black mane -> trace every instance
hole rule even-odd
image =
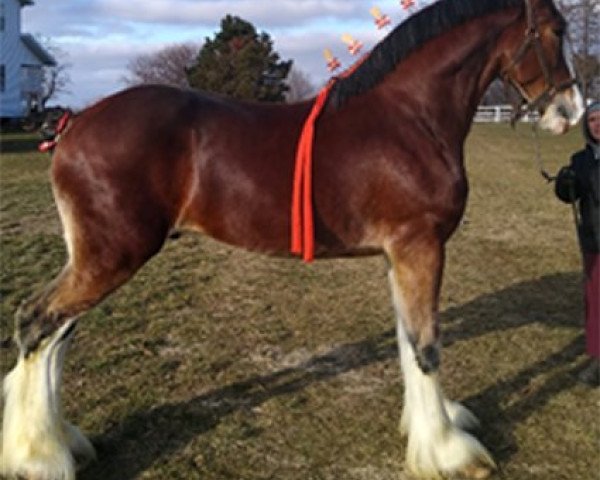
[[[337,81],[331,93],[332,103],[337,107],[343,105],[349,98],[367,91],[376,85],[389,73],[395,69],[396,65],[423,44],[448,30],[469,20],[489,13],[504,9],[523,5],[523,0],[439,0],[399,25],[384,39],[376,46],[360,66],[348,77]]]

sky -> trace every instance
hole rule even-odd
[[[346,68],[353,63],[353,58],[340,38],[343,33],[349,33],[370,48],[382,38],[388,30],[378,31],[369,10],[374,4],[391,17],[393,24],[403,15],[398,0],[35,0],[35,4],[22,9],[22,31],[47,38],[65,54],[56,60],[70,65],[68,93],[62,94],[51,103],[81,108],[125,87],[123,79],[127,74],[127,63],[138,55],[152,53],[168,45],[192,42],[200,48],[206,37],[212,38],[220,27],[220,20],[227,14],[237,15],[254,24],[258,31],[267,32],[274,41],[274,48],[284,60],[293,59],[295,67],[307,74],[316,87],[326,81],[329,76],[322,53],[324,48],[330,48]]]

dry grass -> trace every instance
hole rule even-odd
[[[81,474],[82,479],[303,479],[383,480],[403,478],[403,443],[397,430],[402,388],[395,344],[393,319],[383,261],[379,258],[320,262],[308,267],[299,262],[269,259],[230,248],[191,234],[171,243],[126,286],[82,319],[66,368],[64,392],[66,414],[92,437],[100,452],[99,461]],[[485,429],[479,435],[502,465],[496,478],[515,480],[595,480],[599,471],[599,393],[576,384],[572,375],[583,365],[582,306],[579,258],[569,208],[559,203],[536,171],[528,127],[514,132],[504,125],[476,126],[468,141],[467,160],[471,186],[470,203],[462,226],[450,243],[442,299],[444,348],[443,383],[449,396],[464,401],[481,419]],[[63,263],[64,250],[47,180],[49,158],[31,151],[31,138],[5,134],[0,169],[1,333],[10,334],[15,307],[38,283],[48,281]],[[576,131],[565,138],[542,138],[549,169],[555,171],[581,143]],[[3,352],[0,367],[5,374],[14,362],[14,352]]]

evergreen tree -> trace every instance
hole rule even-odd
[[[197,61],[188,72],[188,79],[191,87],[223,94],[239,99],[272,102],[280,102],[285,100],[285,94],[288,88],[285,82],[293,61],[281,61],[279,55],[273,51],[273,43],[267,33],[258,33],[252,24],[236,16],[227,15],[221,22],[221,31],[217,33],[213,40],[207,38],[197,57]]]

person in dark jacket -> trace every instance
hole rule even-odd
[[[578,375],[581,381],[596,386],[600,385],[600,221],[600,100],[588,105],[583,124],[584,135],[586,142],[585,148],[572,156],[570,165],[562,168],[556,178],[555,193],[563,202],[576,203],[578,215],[578,238],[582,253],[585,273],[585,313],[586,351],[591,358],[591,363]]]

